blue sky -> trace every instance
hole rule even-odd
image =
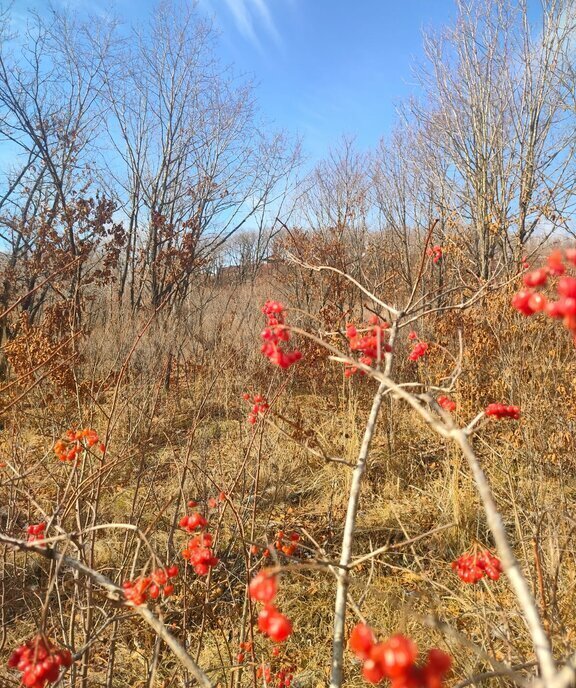
[[[237,72],[250,76],[256,84],[256,94],[263,116],[277,126],[301,135],[309,162],[321,159],[343,134],[355,134],[360,148],[370,148],[393,127],[396,103],[414,91],[411,67],[422,55],[422,27],[440,27],[454,16],[454,0],[278,0],[199,0],[200,11],[212,17],[220,35],[218,53],[225,64],[233,64]],[[154,4],[154,0],[53,0],[56,6],[65,5],[75,11],[112,12],[129,21],[144,20]],[[43,9],[48,7],[48,0],[15,0],[14,8],[22,18],[27,8]]]
[[[371,147],[392,128],[397,101],[414,91],[411,66],[421,55],[421,31],[423,26],[436,26],[446,23],[454,12],[453,0],[295,0],[202,0],[202,8],[212,14],[222,34],[221,49],[224,58],[234,62],[239,70],[252,74],[258,83],[258,96],[263,112],[281,126],[303,134],[305,150],[314,158],[322,157],[342,134],[356,134],[360,147]]]

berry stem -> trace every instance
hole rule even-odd
[[[543,627],[536,604],[519,564],[508,541],[503,521],[495,503],[490,486],[467,436],[463,429],[455,429],[450,434],[458,444],[468,463],[481,498],[489,527],[493,535],[498,553],[501,559],[504,571],[514,591],[533,642],[536,655],[542,674],[543,681],[546,686],[553,685],[556,675],[556,668],[549,639]]]
[[[109,598],[120,603],[125,598],[123,589],[105,576],[77,559],[64,554],[55,548],[43,548],[34,543],[29,543],[0,533],[0,542],[19,551],[33,552],[62,566],[70,568],[82,574],[89,580],[95,583],[105,590]],[[131,605],[132,610],[137,614],[152,628],[156,635],[164,641],[179,661],[192,675],[202,688],[212,688],[212,684],[209,678],[188,653],[178,639],[170,633],[162,621],[157,617],[144,605]]]
[[[337,589],[336,593],[333,644],[331,684],[329,688],[340,688],[343,680],[343,654],[345,643],[345,626],[347,595],[349,586],[349,573],[348,569],[352,556],[352,548],[362,480],[365,472],[368,455],[386,385],[381,382],[374,397],[369,417],[366,426],[356,465],[353,472],[343,536],[339,570],[337,576]]]
[[[331,680],[330,688],[341,688],[343,680],[343,656],[345,645],[345,624],[347,599],[349,584],[349,565],[351,561],[354,536],[362,480],[365,472],[371,443],[374,434],[382,400],[387,390],[387,384],[381,381],[373,400],[357,461],[353,472],[345,522],[340,559],[340,567],[337,572],[337,587],[336,591]],[[392,353],[388,352],[385,355],[385,376],[389,376],[392,366]],[[397,330],[397,320],[392,327],[389,342],[392,349]]]

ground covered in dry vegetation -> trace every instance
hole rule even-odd
[[[108,318],[86,313],[88,325],[70,341],[65,318],[57,325],[47,318],[34,327],[23,326],[6,351],[15,374],[5,386],[2,445],[2,531],[22,539],[29,523],[49,522],[45,538],[70,533],[65,549],[118,584],[163,565],[180,565],[173,596],[152,604],[168,628],[182,641],[216,684],[252,685],[257,667],[270,664],[273,676],[287,666],[298,686],[324,685],[329,669],[335,578],[326,565],[338,560],[352,466],[356,458],[376,382],[360,376],[345,378],[342,365],[329,361],[319,345],[296,336],[304,359],[284,372],[260,356],[261,305],[267,295],[278,294],[292,306],[290,319],[334,344],[351,316],[329,323],[321,308],[313,320],[302,314],[285,278],[267,271],[250,284],[213,284],[213,302],[199,312],[142,312],[130,319],[111,311]],[[522,319],[510,306],[511,288],[503,287],[486,295],[464,312],[433,313],[412,325],[431,346],[426,356],[414,363],[407,357],[412,348],[404,328],[395,347],[395,379],[442,386],[459,365],[451,397],[456,403],[455,418],[466,423],[489,403],[503,400],[522,407],[520,422],[488,422],[475,441],[515,551],[530,582],[558,657],[567,655],[574,642],[574,424],[576,363],[572,340],[551,321]],[[366,619],[383,637],[402,630],[424,647],[441,646],[454,657],[453,683],[493,670],[487,655],[512,667],[534,662],[533,651],[506,580],[465,586],[452,571],[451,562],[466,550],[493,546],[472,480],[457,450],[433,434],[405,403],[388,395],[374,439],[358,517],[354,559],[382,547],[381,554],[353,565],[351,593]],[[80,574],[28,553],[17,553],[3,545],[2,584],[3,657],[41,627],[78,652],[87,647],[72,670],[92,685],[147,685],[179,685],[182,670],[167,649],[137,617]],[[275,655],[272,643],[254,630],[245,584],[264,562],[285,568],[278,600],[294,624],[294,633]],[[177,525],[182,515],[198,510],[207,517],[219,563],[206,576],[198,576],[180,557],[188,537]],[[53,447],[69,428],[93,427],[106,444],[104,456],[96,445],[77,462],[59,461]],[[266,396],[271,409],[254,424],[246,422],[252,404],[241,397],[244,392]],[[347,653],[347,685],[361,685],[358,663]],[[319,277],[307,284],[313,298],[336,285]],[[295,551],[288,556],[280,550],[293,532],[300,536]],[[296,269],[285,266],[294,288],[298,281]],[[254,654],[240,648],[252,640]]]

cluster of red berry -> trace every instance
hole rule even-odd
[[[416,361],[427,354],[429,349],[429,344],[425,342],[419,341],[414,346],[408,357],[412,361]]]
[[[449,412],[453,412],[456,408],[456,403],[446,395],[442,395],[437,398],[437,403],[445,410]]]
[[[267,324],[261,335],[264,342],[261,348],[261,353],[267,357],[273,363],[279,366],[285,370],[302,358],[301,351],[296,350],[286,351],[281,346],[291,340],[291,332],[285,324],[284,315],[284,307],[281,303],[268,300],[261,310],[267,316]]]
[[[84,449],[91,448],[99,443],[99,437],[96,431],[89,428],[76,431],[72,430],[68,430],[65,435],[65,439],[61,439],[56,442],[54,448],[54,452],[61,461],[68,462],[74,461]],[[105,445],[100,443],[98,448],[103,453],[105,450]]]
[[[281,552],[287,556],[293,556],[296,552],[298,548],[298,543],[300,539],[300,535],[294,531],[287,535],[285,534],[283,530],[279,530],[275,536],[274,547],[277,552]],[[270,549],[260,547],[253,543],[250,548],[250,553],[253,555],[257,555],[261,554],[264,558],[270,557]]]
[[[35,525],[29,525],[27,528],[28,537],[27,539],[28,543],[37,543],[39,544],[43,542],[44,538],[43,532],[46,530],[47,524],[43,522]]]
[[[133,581],[125,581],[122,585],[126,599],[136,605],[144,605],[148,597],[155,600],[162,594],[164,597],[168,597],[174,592],[174,585],[169,581],[178,575],[179,569],[175,564],[165,569],[161,568],[153,572],[151,576],[139,577]]]
[[[65,649],[58,649],[42,636],[37,636],[13,651],[8,661],[8,667],[17,669],[22,672],[21,683],[28,688],[43,688],[48,683],[57,682],[62,667],[66,668],[71,666],[73,659],[71,653]]]
[[[186,515],[181,518],[179,522],[179,526],[185,530],[190,533],[199,528],[203,528],[207,526],[207,521],[199,512],[195,512],[190,515]],[[192,503],[196,506],[196,501]]]
[[[292,622],[284,615],[272,604],[266,604],[260,612],[258,616],[258,626],[259,630],[275,642],[282,642],[286,640],[292,632]]]
[[[255,544],[252,544],[250,548],[250,552],[251,554],[256,556],[260,554],[263,556],[261,557],[267,558],[271,556],[269,548],[262,548]]]
[[[274,546],[277,551],[289,556],[293,556],[297,549],[300,536],[297,532],[293,531],[288,535],[285,534],[283,530],[279,530],[276,534]]]
[[[270,685],[272,677],[272,673],[271,669],[269,665],[262,664],[257,670],[257,678],[263,678],[265,682],[265,685]]]
[[[521,412],[519,406],[507,405],[509,406],[499,403],[490,403],[485,410],[485,414],[499,419],[506,418],[510,418],[518,420]]]
[[[412,640],[400,634],[392,636],[386,642],[377,642],[374,633],[371,628],[364,624],[358,624],[353,630],[349,639],[349,647],[359,659],[363,660],[363,676],[366,681],[376,684],[386,678],[391,680],[392,688],[441,688],[444,677],[451,667],[452,662],[450,656],[441,650],[434,648],[428,651],[426,662],[419,667],[416,663],[418,655],[418,648]]]
[[[246,657],[245,652],[252,653],[253,645],[251,641],[247,641],[239,643],[239,652],[236,658],[238,664],[242,664],[245,660]]]
[[[479,553],[474,552],[470,554],[468,553],[462,555],[452,563],[452,568],[463,582],[473,584],[479,581],[485,576],[493,580],[498,580],[502,572],[502,566],[500,560],[487,549]]]
[[[226,501],[226,493],[222,491],[217,495],[219,496],[215,497],[212,497],[207,500],[207,506],[212,509],[216,508],[220,505],[219,504],[225,501]]]
[[[219,560],[214,554],[212,548],[213,539],[211,533],[205,532],[196,535],[190,540],[187,545],[182,551],[182,555],[194,568],[197,575],[207,575],[212,567],[218,564]],[[198,512],[191,513],[193,514],[183,516],[179,522],[179,526],[189,533],[193,533],[196,529],[205,528],[208,524],[207,519]],[[217,498],[209,498],[208,503],[209,508],[215,508],[226,499],[226,494],[221,491]],[[199,506],[196,501],[190,500],[187,505],[192,508]]]
[[[546,266],[525,274],[523,278],[525,288],[516,293],[512,300],[512,306],[524,315],[529,316],[539,312],[543,312],[550,317],[563,320],[563,324],[572,334],[576,343],[576,277],[562,276],[566,271],[565,259],[574,266],[576,266],[576,249],[566,249],[565,251],[555,250],[548,256]],[[549,300],[541,292],[535,291],[535,287],[546,286],[549,276],[561,278],[556,282],[557,300]]]
[[[255,424],[259,414],[265,414],[269,409],[269,405],[266,398],[259,394],[254,395],[252,398],[249,393],[245,393],[241,396],[245,401],[249,401],[253,404],[252,409],[247,418],[248,423]]]
[[[214,554],[212,548],[213,538],[210,533],[202,533],[193,537],[188,543],[187,547],[182,550],[182,555],[194,568],[197,575],[203,576],[208,574],[211,568],[217,565],[220,560]]]
[[[272,603],[277,594],[278,586],[277,576],[265,570],[261,570],[251,581],[249,585],[249,592],[250,598],[263,603],[264,607],[260,612],[258,616],[258,627],[260,631],[269,637],[275,642],[282,642],[286,640],[292,632],[292,622],[276,608]]]
[[[261,665],[257,671],[257,678],[263,678],[267,686],[274,686],[277,688],[289,688],[293,680],[293,673],[295,670],[295,666],[291,665],[282,666],[273,676],[271,667],[268,665]]]
[[[443,255],[443,251],[442,247],[438,245],[434,245],[433,247],[427,249],[427,255],[431,257],[436,265],[441,260]]]
[[[346,334],[349,344],[350,350],[361,354],[359,362],[368,366],[372,366],[374,361],[379,362],[382,358],[383,353],[392,351],[390,344],[384,339],[390,326],[389,323],[380,320],[379,316],[373,315],[369,319],[367,327],[361,329],[368,332],[364,336],[360,336],[356,326],[352,324],[348,324],[346,328]],[[358,372],[358,368],[350,364],[345,364],[345,376],[350,377]],[[362,375],[365,371],[360,371]]]

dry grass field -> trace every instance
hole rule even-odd
[[[319,346],[294,333],[304,358],[285,372],[259,354],[263,300],[288,289],[285,280],[268,271],[251,284],[218,286],[200,311],[115,314],[102,293],[87,312],[85,329],[70,341],[64,319],[26,328],[5,348],[13,373],[5,387],[1,452],[2,532],[22,540],[30,523],[46,522],[54,545],[118,585],[170,563],[180,567],[173,595],[147,603],[217,686],[254,685],[259,666],[271,667],[271,686],[284,669],[298,686],[324,686],[329,676],[335,583],[329,564],[338,562],[352,475],[376,383],[368,377],[344,378],[342,365],[329,360]],[[457,403],[454,419],[464,425],[492,401],[514,403],[522,409],[521,421],[489,420],[474,436],[474,445],[493,490],[508,538],[525,574],[558,659],[568,655],[575,642],[575,464],[574,443],[576,359],[569,335],[556,323],[540,316],[526,320],[509,306],[514,284],[486,295],[464,311],[433,312],[412,325],[431,346],[427,355],[415,363],[407,359],[412,346],[403,328],[394,347],[394,379],[441,387],[459,363],[450,397]],[[406,403],[389,393],[384,399],[362,486],[353,551],[350,594],[365,620],[384,637],[401,631],[425,648],[438,645],[454,658],[450,684],[460,686],[505,666],[529,676],[536,661],[531,640],[506,578],[467,586],[455,575],[450,563],[473,547],[495,549],[469,469],[458,448],[432,431]],[[5,542],[2,546],[2,665],[13,648],[41,630],[79,656],[69,672],[75,686],[180,686],[186,673],[170,651],[134,611],[81,572],[26,551],[16,551]],[[255,629],[255,605],[247,599],[246,584],[263,565],[282,569],[278,604],[295,629],[287,642],[277,646]],[[219,563],[200,577],[181,557],[188,536],[177,524],[184,514],[196,511],[206,516]],[[71,462],[59,461],[52,448],[69,428],[93,428],[106,444],[104,455],[96,445]],[[342,347],[343,335],[326,334],[321,311],[305,316],[294,301],[289,320]],[[254,425],[246,422],[251,403],[241,399],[244,392],[265,395],[271,407]],[[359,662],[345,651],[346,686],[363,685]],[[275,548],[294,533],[300,536],[291,556]],[[7,686],[17,684],[13,673],[1,671]],[[483,683],[502,683],[507,678],[486,676]],[[351,608],[346,631],[356,622]],[[241,644],[251,641],[253,650],[241,651]]]

